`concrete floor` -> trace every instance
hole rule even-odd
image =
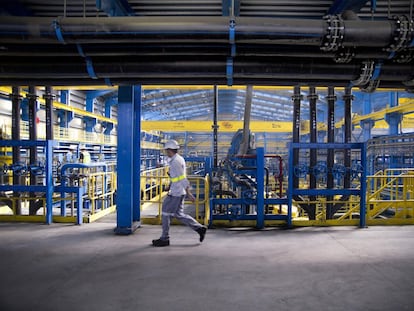
[[[174,226],[171,231],[172,245],[166,248],[154,248],[150,245],[151,239],[159,237],[160,226],[144,226],[131,236],[116,236],[111,232],[115,225],[112,216],[95,223],[79,226],[59,224],[48,225],[34,224],[0,224],[0,310],[40,310],[44,311],[81,310],[181,310],[238,310],[319,310],[414,310],[414,226],[398,227],[371,227],[363,230],[351,227],[321,228],[303,228],[286,231],[278,229],[259,231],[240,229],[219,229],[209,230],[205,241],[200,245],[196,234],[184,227]]]

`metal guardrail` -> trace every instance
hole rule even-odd
[[[163,199],[166,194],[165,187],[170,184],[169,177],[166,173],[166,168],[164,167],[141,172],[141,221],[144,223],[157,224],[161,224],[162,204]],[[187,201],[184,203],[194,205],[195,209],[195,219],[201,223],[207,225],[209,222],[210,217],[209,198],[209,177],[208,175],[204,177],[196,176],[189,176],[187,177],[192,187],[192,192],[196,200],[194,203]],[[148,214],[149,209],[153,213],[149,217]]]
[[[414,169],[410,168],[406,169],[388,169],[367,178],[367,224],[414,224]]]

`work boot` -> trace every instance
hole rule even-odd
[[[169,240],[156,239],[158,240],[152,240],[152,245],[155,247],[161,247],[168,246],[170,245]]]
[[[206,234],[207,228],[204,226],[201,227],[196,230],[200,237],[200,242],[203,242],[204,239]]]

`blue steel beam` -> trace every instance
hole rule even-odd
[[[334,2],[328,11],[328,14],[339,14],[347,10],[351,10],[355,12],[359,12],[361,9],[369,0],[335,0]]]
[[[97,9],[105,12],[110,16],[134,16],[136,12],[132,9],[127,0],[96,0],[96,5]]]

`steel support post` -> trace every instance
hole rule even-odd
[[[21,101],[22,97],[20,95],[20,87],[14,86],[12,89],[11,99],[12,101],[12,140],[16,141],[20,140],[21,122],[20,112],[21,108]],[[14,164],[21,161],[20,150],[20,146],[12,146],[12,160]],[[13,171],[13,185],[20,185],[20,177]],[[16,204],[16,215],[21,215],[21,201],[17,199]],[[12,193],[14,197],[19,197],[20,193],[16,191]]]
[[[328,116],[327,143],[334,143],[335,137],[335,103],[336,99],[334,87],[328,87],[328,96],[326,97],[328,106]],[[327,165],[328,169],[327,182],[327,189],[334,189],[334,178],[332,170],[334,164],[335,150],[333,149],[327,149]],[[326,208],[326,215],[327,219],[332,219],[333,215],[332,211],[333,205],[332,203],[327,203]],[[328,202],[333,200],[333,196],[327,196],[327,200]]]
[[[53,101],[54,97],[52,93],[52,89],[50,86],[46,86],[45,89],[45,93],[43,97],[45,100],[46,123],[46,139],[49,140],[53,140],[54,133],[53,132],[53,123],[54,125],[53,116]]]
[[[37,140],[37,99],[36,90],[34,86],[29,86],[29,90],[27,96],[28,100],[29,120],[29,138],[32,142]],[[30,147],[30,165],[37,165],[37,146],[32,146],[34,147]],[[36,185],[37,181],[36,175],[30,172],[30,185]],[[29,209],[30,211],[34,211],[36,202],[35,200],[31,200],[29,204],[30,208]],[[35,193],[31,191],[30,196],[31,198],[35,197]]]
[[[257,220],[256,229],[260,229],[264,228],[264,195],[265,191],[264,186],[264,149],[261,147],[256,149],[256,160],[257,174],[256,178],[257,188],[256,207],[257,211]]]
[[[217,85],[214,85],[213,94],[214,103],[213,104],[213,127],[212,125],[213,131],[213,159],[214,163],[213,164],[215,169],[218,165],[218,128],[219,130],[218,121],[218,89]]]
[[[318,97],[316,93],[316,87],[309,87],[309,93],[308,97],[309,101],[310,117],[310,143],[317,143],[317,117],[316,104]],[[317,164],[317,154],[318,150],[313,148],[314,149],[310,149],[310,168],[313,169]],[[316,205],[313,203],[309,204],[308,215],[310,220],[314,220],[316,216]],[[315,174],[311,173],[310,176],[310,189],[315,189],[317,185],[317,180]],[[311,201],[315,201],[317,197],[311,196],[310,199]]]
[[[364,142],[369,141],[367,140],[371,139],[371,132],[376,122],[370,119],[368,119],[360,122],[361,130],[362,128],[363,140]]]
[[[293,115],[293,143],[299,143],[300,141],[300,123],[301,117],[300,112],[300,108],[302,96],[301,93],[300,86],[295,86],[294,89],[294,94],[292,98],[294,106]],[[299,164],[299,149],[293,149],[292,151],[293,153],[292,166],[295,166]],[[296,188],[300,187],[299,186],[299,178],[296,176],[292,175],[293,179],[293,182],[292,186]]]
[[[125,86],[119,86],[118,95],[118,137],[117,160],[117,195],[116,199],[117,205],[117,226],[115,229],[115,234],[126,235],[133,233],[139,227],[139,223],[133,220],[138,216],[134,214],[135,210],[134,205],[139,203],[140,192],[134,195],[134,191],[139,191],[139,185],[135,185],[136,180],[139,180],[139,173],[140,153],[136,154],[137,148],[135,145],[140,139],[140,133],[136,133],[136,115],[140,115],[135,107],[136,102],[134,98],[136,94],[134,86],[129,85]],[[135,199],[139,202],[134,202]]]
[[[345,89],[345,93],[343,97],[344,101],[344,143],[351,143],[352,127],[352,119],[351,121],[352,113],[352,101],[354,98],[352,94],[352,89],[348,87]],[[351,184],[351,175],[350,171],[351,163],[351,149],[344,149],[344,164],[347,169],[344,178],[344,188],[350,188]]]
[[[53,220],[53,195],[54,191],[53,176],[53,149],[54,143],[52,140],[48,140],[45,147],[46,159],[45,167],[46,189],[46,224],[51,224]],[[79,211],[79,206],[78,209]]]
[[[400,125],[402,120],[402,116],[401,113],[397,112],[392,112],[394,113],[390,113],[386,114],[385,119],[389,126],[389,130],[388,134],[391,136],[399,135],[400,133]]]

